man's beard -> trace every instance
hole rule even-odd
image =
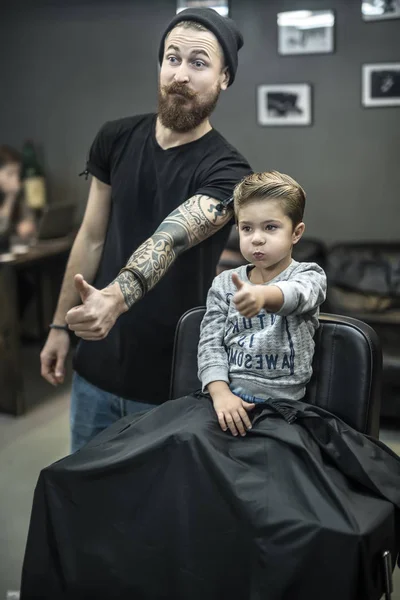
[[[162,123],[165,127],[177,132],[184,133],[188,132],[196,128],[206,119],[211,115],[217,103],[220,94],[221,88],[219,84],[216,90],[210,93],[204,101],[200,102],[197,94],[188,89],[186,85],[175,82],[168,86],[159,87],[158,100],[158,114]],[[181,94],[181,96],[173,95],[177,93]],[[191,100],[189,106],[187,100]]]

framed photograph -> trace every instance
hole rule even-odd
[[[400,0],[362,0],[361,4],[362,16],[364,21],[372,21],[392,19],[396,19],[400,18]]]
[[[362,70],[362,104],[366,107],[377,107],[400,106],[400,63],[387,63],[385,64],[375,64],[363,65]]]
[[[278,13],[277,17],[278,31],[278,51],[280,55],[318,54],[323,53],[334,53],[334,37],[335,15],[334,10],[299,10]]]
[[[176,13],[188,8],[211,8],[217,11],[221,16],[228,17],[229,15],[229,0],[177,0],[177,4]]]
[[[265,126],[306,126],[311,125],[312,121],[311,90],[311,85],[305,83],[301,84],[284,84],[260,85],[257,90],[257,112],[258,124]]]

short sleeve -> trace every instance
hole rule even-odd
[[[199,188],[196,190],[196,194],[200,194],[207,195],[220,201],[226,206],[230,206],[233,202],[233,191],[236,185],[245,177],[252,173],[252,169],[246,160],[237,152],[233,149],[227,148],[225,152],[219,156],[215,157],[215,161],[205,169],[203,166]]]
[[[111,174],[111,156],[112,148],[115,137],[115,132],[112,122],[108,122],[102,126],[102,127],[96,136],[89,151],[87,166],[87,171],[104,183],[110,185],[111,181],[110,172]]]

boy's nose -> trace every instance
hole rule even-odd
[[[254,236],[252,241],[253,245],[260,246],[258,245],[262,245],[265,243],[265,239],[263,236],[257,235],[258,236]]]

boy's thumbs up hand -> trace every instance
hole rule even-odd
[[[257,315],[264,307],[266,300],[265,287],[261,285],[253,285],[243,282],[236,273],[232,273],[232,282],[238,290],[234,296],[233,299],[237,309],[243,316],[250,318]]]
[[[232,276],[232,280],[237,289],[238,290],[239,290],[245,285],[244,282],[241,281],[237,273],[233,273]]]

